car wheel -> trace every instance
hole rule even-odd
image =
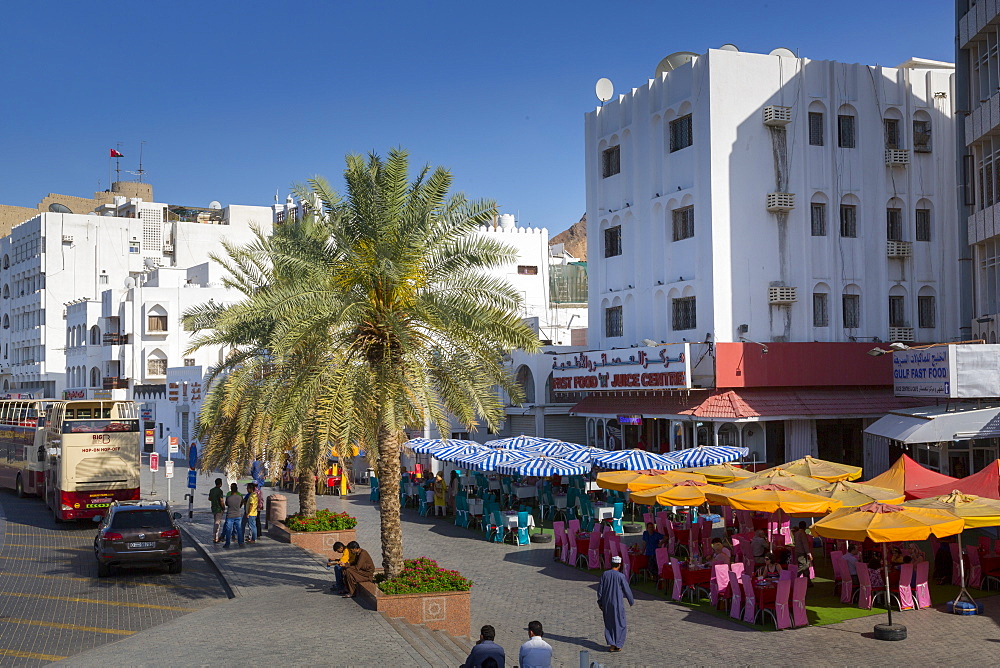
[[[97,561],[97,567],[98,577],[107,577],[111,575],[111,565],[100,561]]]
[[[15,488],[16,494],[18,498],[24,498],[26,495],[24,491],[24,487],[21,475],[18,475],[16,479]]]
[[[179,558],[178,560],[169,564],[168,569],[169,574],[178,574],[182,573],[182,562]]]

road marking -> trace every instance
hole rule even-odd
[[[71,630],[85,631],[99,633],[123,635],[134,635],[137,631],[85,626],[48,622],[37,620],[32,620],[0,617],[0,624],[5,623],[11,623],[32,625]]]
[[[93,581],[94,577],[80,577],[57,575],[51,575],[24,573],[20,573],[5,571],[0,571],[0,575],[20,577],[29,577],[49,579],[59,579],[79,581]],[[111,585],[120,584],[124,586],[143,586],[164,587],[190,589],[201,589],[203,588],[164,583],[153,583],[135,582],[118,580],[113,582],[109,581],[105,581],[106,584]]]
[[[7,556],[0,556],[0,559],[8,559],[22,561],[35,561],[47,563],[73,563],[77,560],[69,559],[50,559],[46,558],[40,559],[33,559],[21,557]]]
[[[68,550],[77,551],[88,550],[92,551],[93,548],[85,547],[75,547],[54,545],[56,546],[39,544],[35,545],[23,544],[1,543],[0,548],[13,547],[47,548],[52,549]]]
[[[63,601],[106,605],[137,608],[167,610],[189,612],[197,610],[197,608],[170,606],[166,606],[147,604],[107,601],[86,598],[72,597],[51,596],[16,592],[0,592],[0,596],[9,596]]]
[[[20,658],[34,659],[44,661],[59,661],[68,658],[66,656],[50,655],[26,652],[4,649],[0,648],[0,656],[8,656]]]

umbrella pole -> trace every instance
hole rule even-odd
[[[960,579],[960,589],[955,599],[952,604],[952,612],[955,613],[957,603],[961,600],[963,594],[975,606],[975,601],[966,588],[966,579],[964,567],[964,552],[962,546],[961,531],[957,536]]]
[[[889,579],[888,563],[886,549],[886,543],[882,542],[884,581],[886,597],[886,605],[888,617],[888,624],[892,627],[891,595],[891,587]]]

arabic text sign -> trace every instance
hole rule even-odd
[[[906,350],[893,352],[893,373],[894,395],[901,396],[955,397],[954,369],[949,363],[949,346],[941,346],[922,350]]]
[[[552,388],[556,392],[650,390],[691,388],[690,357],[689,344],[581,352],[553,355],[553,373]]]

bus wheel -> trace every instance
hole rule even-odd
[[[24,488],[22,478],[20,474],[16,478],[15,488],[16,494],[18,498],[25,498],[26,494],[25,495]]]

